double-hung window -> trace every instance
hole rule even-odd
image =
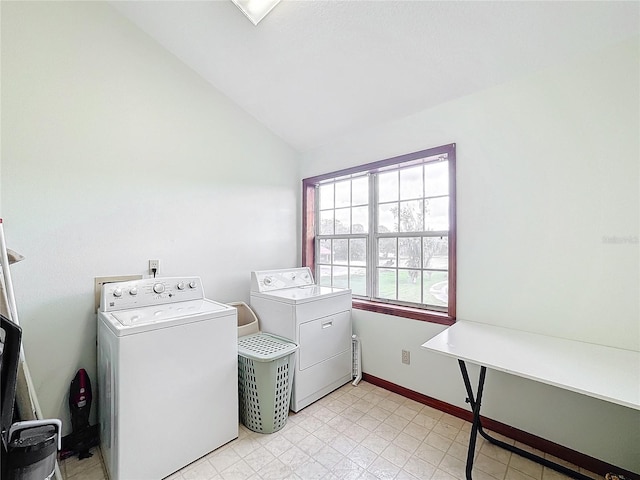
[[[304,180],[303,263],[313,268],[318,284],[352,289],[355,308],[450,324],[455,318],[456,241],[455,222],[455,143],[310,178]]]

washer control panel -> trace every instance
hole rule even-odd
[[[100,311],[112,311],[178,302],[203,299],[204,291],[199,277],[169,277],[163,278],[159,277],[121,282],[105,283],[102,288],[100,307]]]
[[[262,271],[254,271],[251,275],[251,291],[258,292],[265,292],[282,289],[314,285],[314,280],[311,271],[309,267],[301,267],[297,268]]]

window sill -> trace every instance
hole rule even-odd
[[[431,311],[410,307],[389,304],[359,299],[353,299],[352,304],[353,308],[356,309],[396,316],[434,323],[449,326],[455,324],[455,318],[445,313]]]

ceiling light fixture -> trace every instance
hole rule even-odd
[[[281,1],[279,0],[232,0],[236,5],[255,26]]]

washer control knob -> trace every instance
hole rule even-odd
[[[164,292],[165,290],[165,286],[161,283],[155,283],[153,287],[153,291],[158,294],[160,294]]]
[[[196,288],[196,282],[194,281],[190,281],[189,283],[189,287],[192,289]]]
[[[272,281],[272,278],[270,277],[265,277],[264,280],[264,284],[268,286],[271,285]]]
[[[113,292],[113,296],[116,297],[121,297],[123,292],[121,288],[119,287],[117,287]]]
[[[134,296],[138,294],[138,290],[137,287],[132,287],[129,292],[130,295]]]
[[[185,286],[184,282],[179,282],[177,285],[178,290],[184,290]]]

